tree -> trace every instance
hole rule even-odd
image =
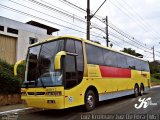
[[[154,61],[149,63],[151,73],[153,74],[154,73],[160,73],[160,63],[158,61]]]
[[[132,48],[124,48],[124,49],[120,51],[130,54],[134,56],[143,58],[143,55],[139,53],[136,53],[136,51],[131,49]]]

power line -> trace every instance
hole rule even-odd
[[[134,45],[135,41],[131,41],[134,43],[130,43],[124,39],[119,36],[116,35],[110,32],[109,35],[117,38],[122,40],[131,45],[136,47],[137,48],[147,51],[145,49],[147,48],[143,49],[140,47],[136,45]],[[96,28],[104,32],[105,34],[105,31],[100,28],[96,27],[92,27],[95,28]],[[126,39],[128,39],[127,37]],[[149,50],[151,50],[150,48]],[[138,43],[138,45],[139,45],[139,44]],[[151,52],[150,51],[150,53],[151,53]]]
[[[46,22],[52,23],[52,24],[55,24],[59,26],[60,26],[68,29],[73,30],[81,33],[86,34],[85,32],[72,28],[12,8],[4,5],[0,4],[2,7],[9,9],[15,12],[21,13],[20,14],[23,14],[31,17],[37,18],[37,19],[40,19],[40,20],[46,21]],[[96,33],[97,35],[93,35],[92,33],[91,36],[99,37],[99,38],[104,39],[103,37],[100,36],[98,36],[98,34]],[[95,33],[95,32],[94,32]]]
[[[124,3],[128,6],[129,10],[130,10],[134,13],[134,14],[132,14],[133,13],[129,12],[131,13],[134,17],[135,15],[134,15],[135,13],[136,15],[137,16],[135,17],[139,19],[136,19],[147,28],[147,30],[149,30],[153,27],[151,25],[147,23],[147,25],[144,21],[144,18],[137,13],[132,7],[132,6],[128,4],[128,3],[123,0],[121,1]],[[160,34],[154,31],[150,31],[151,33],[155,35],[159,38],[160,38],[159,35]],[[119,2],[118,0],[117,2]],[[123,8],[124,8],[124,7],[123,6]],[[128,10],[127,9],[127,11],[128,11]]]
[[[32,10],[37,12],[48,16],[56,19],[64,22],[77,27],[82,29],[86,29],[84,28],[83,28],[77,25],[71,23],[67,21],[61,19],[52,15],[48,14],[47,14],[44,12],[42,12],[33,8],[32,6],[32,8],[21,4],[11,0],[8,0],[14,3],[24,7]]]
[[[115,43],[113,44],[121,48],[125,48],[121,46],[123,44],[118,43],[117,45],[117,41],[113,40],[115,39],[110,38],[112,41],[112,43]],[[154,58],[152,57],[151,57],[143,55],[143,57],[150,58]],[[148,53],[153,54],[151,52]],[[147,52],[149,51],[144,51]],[[156,56],[159,56],[160,57],[159,55]]]
[[[111,42],[120,47],[120,48],[124,48],[121,46],[120,45],[122,44],[118,43],[116,42],[118,41],[113,40],[115,39],[109,38],[110,42]]]
[[[130,10],[131,9],[126,9],[119,1],[115,1],[119,4],[118,5],[116,4],[112,1],[109,2],[116,7],[118,9],[129,18],[133,21],[139,26],[141,26],[142,29],[146,32],[148,32],[149,31],[151,32],[153,37],[157,38],[158,36],[154,33],[153,32],[155,31],[151,31],[150,30],[151,29],[147,26],[150,24],[145,25],[142,21],[145,21],[136,16],[128,10]],[[129,8],[131,8],[130,6]],[[138,19],[135,19],[136,18]]]
[[[111,25],[115,27],[117,28],[115,29],[121,30],[115,26],[110,22],[109,22]],[[37,3],[42,6],[43,5],[38,2],[36,2]],[[62,9],[60,9],[66,12],[69,12],[67,11],[66,11]],[[95,18],[99,19],[100,20],[99,18],[95,16]],[[125,34],[130,37],[130,36],[125,33],[122,34]],[[31,2],[35,0],[30,0]],[[48,4],[50,3],[44,2]],[[44,6],[42,7],[46,7],[48,6]],[[57,6],[54,7],[59,8]],[[84,21],[82,22],[84,23],[86,22]],[[102,19],[101,22],[103,22]],[[44,0],[40,0],[42,1]],[[61,10],[60,12],[62,12]],[[80,20],[82,21],[82,19]],[[83,27],[82,29],[84,29]],[[63,1],[64,1],[65,0],[63,0]],[[53,6],[53,5],[52,4],[52,6]],[[49,8],[50,8],[50,7],[49,6]],[[55,10],[55,9],[54,8],[54,10]],[[84,9],[83,10],[84,12]],[[66,13],[65,12],[65,14],[66,14]],[[71,16],[71,18],[72,18],[72,17]],[[75,24],[75,26],[76,26],[76,25]],[[79,27],[79,26],[78,25],[78,27]],[[81,28],[81,27],[80,26],[80,28]],[[114,27],[112,27],[112,28],[113,28]],[[123,31],[122,30],[122,32],[123,32]],[[138,42],[139,42],[139,41],[138,40]],[[144,45],[144,47],[145,47],[145,46]],[[35,3],[35,2],[34,2],[34,3]]]
[[[56,8],[54,8],[53,8],[54,5],[50,3],[46,2],[44,3],[49,4],[47,5],[46,5],[42,3],[35,0],[26,0],[29,1],[44,8],[46,8],[56,12],[64,15],[68,17],[73,19],[73,18],[84,23],[86,22],[80,18],[79,18],[75,15],[74,17],[73,14],[68,12],[66,14],[66,11],[65,13],[63,9],[63,11],[56,9],[57,7],[55,6]],[[51,8],[51,6],[48,5],[53,5],[52,6]],[[41,1],[42,1],[43,0],[41,0]]]
[[[149,49],[150,51],[150,49],[140,44],[134,40],[121,33],[122,32],[118,31],[114,28],[110,26],[109,27],[114,30],[118,33],[122,35],[124,37],[131,41],[132,41],[138,45],[146,49]]]
[[[153,53],[151,52],[146,50],[141,48],[142,47],[137,46],[132,43],[130,43],[124,39],[119,37],[119,36],[116,35],[112,33],[109,34],[109,35],[121,40],[126,42],[127,44],[131,44],[130,45],[140,49],[146,51],[150,53]]]
[[[117,30],[116,31],[117,27],[116,29],[112,27],[111,26],[110,24],[109,27],[110,27],[117,32],[125,37],[129,37],[128,39],[132,40],[133,41],[135,39],[131,39],[130,36],[126,34],[124,36],[124,31],[122,35],[122,30],[121,32]],[[83,11],[87,11],[82,8],[72,3],[67,1],[67,0],[62,0],[64,1],[77,8]],[[138,44],[141,46],[146,47],[146,45],[141,45],[139,43],[139,41],[135,42]],[[99,19],[100,20],[99,18],[95,16],[95,18]],[[102,20],[100,21],[104,23]],[[63,1],[61,0],[59,0],[61,1]],[[134,38],[133,36],[132,38]],[[148,47],[147,49],[149,49]],[[105,2],[105,1],[104,0],[104,2]],[[113,27],[113,24],[112,25]],[[115,27],[115,26],[114,25],[114,27]],[[119,28],[119,30],[120,30],[120,29]]]
[[[133,21],[136,22],[137,22],[136,20],[132,18],[131,14],[129,14],[125,11],[127,10],[124,10],[124,6],[122,6],[119,2],[115,1],[120,5],[120,7],[112,1],[109,2],[116,7],[118,9],[129,18]],[[142,26],[145,31],[147,31],[143,26]],[[140,23],[138,23],[138,24],[139,24]]]
[[[137,45],[133,45],[135,44],[135,40],[134,42],[133,40],[128,38],[129,37],[124,36],[126,37],[123,36],[125,39],[122,38],[119,37],[121,36],[118,36],[112,33],[109,33],[109,35],[115,37],[124,41],[128,44],[130,44],[130,45],[140,49],[148,52],[152,54],[152,52],[146,50],[146,49],[151,50],[151,49],[145,47],[140,44],[137,43]],[[96,28],[101,30],[102,31],[104,32],[105,31],[100,28],[98,28],[96,25]],[[132,42],[134,43],[131,43],[125,40],[126,39],[130,40]],[[146,48],[144,49],[140,48],[142,47]],[[118,31],[117,32],[118,34]],[[138,45],[140,46],[137,46]]]
[[[0,4],[0,6],[6,9],[8,9],[15,12],[25,15],[31,17],[44,21],[57,25],[68,29],[76,31],[81,33],[86,34],[85,32],[72,28],[71,28],[67,26],[62,25],[48,20],[35,16],[21,11],[17,10],[7,6]],[[95,36],[97,35],[93,35],[91,36]]]
[[[79,32],[84,33],[82,34],[87,34],[85,32],[75,29],[69,27],[59,24],[55,23],[51,21],[49,21],[45,19],[40,18],[42,21],[43,20],[49,22],[53,24],[56,24],[62,27],[73,30]],[[26,15],[27,14],[32,17],[36,17],[38,20],[39,18],[39,17],[34,16],[27,13],[24,14]],[[103,37],[97,36],[95,36],[100,38],[103,39]],[[12,8],[12,11],[15,11],[15,9],[13,10]],[[11,9],[10,6],[9,9]],[[22,12],[23,14],[25,13],[23,12]],[[91,35],[94,36],[96,35]],[[20,10],[19,12],[21,12]],[[1,4],[1,6],[2,6],[2,5]],[[4,7],[4,6],[3,5],[3,7]],[[7,7],[7,6],[6,5],[6,7]],[[17,10],[16,9],[16,11],[17,11]]]
[[[114,35],[115,34],[110,34],[110,36],[114,36],[113,37],[126,42],[127,44],[131,44],[130,45],[140,49],[148,53],[153,54],[151,51],[146,50],[134,45],[133,44],[126,41],[118,36]],[[159,54],[154,54],[157,55],[159,58],[160,56]]]
[[[52,15],[46,14],[47,13],[41,12],[41,11],[38,11],[34,9],[23,5],[13,1],[15,1],[9,0],[10,1],[17,4],[35,11],[57,19],[62,21],[65,22],[82,29],[84,29],[85,30],[86,29],[70,23],[59,18],[56,18],[57,17],[51,16]],[[99,36],[98,36],[98,34],[94,32],[93,33],[97,34],[97,35],[90,34],[93,36],[97,37],[97,36],[101,38],[104,38]],[[78,30],[79,32],[81,32],[81,33],[86,33]],[[76,29],[74,29],[75,30],[77,31]],[[63,25],[62,27],[64,27]],[[55,24],[55,23],[54,23]],[[60,24],[59,25],[60,25]],[[73,29],[73,28],[72,28]]]
[[[67,3],[69,3],[66,5],[69,5],[70,7],[70,5],[81,10],[81,11],[86,12],[86,10],[70,2],[66,0],[58,0],[60,1],[64,3],[64,4]]]
[[[137,44],[147,49],[151,49],[149,48],[147,48],[145,44],[144,46],[143,43],[142,43],[134,38],[135,37],[132,37],[129,35],[125,33],[117,27],[110,22],[109,21],[109,25],[108,26],[113,30],[124,37],[130,40],[135,42]],[[96,18],[102,22],[103,23],[104,23],[103,20],[97,17],[94,18]]]
[[[65,4],[68,3],[69,6],[71,7],[71,6],[74,6],[74,8],[77,8],[77,10],[81,10],[81,12],[86,12],[86,10],[72,3],[67,1],[67,0],[59,0]],[[139,44],[141,42],[136,40],[137,42],[136,43],[138,42],[139,45],[144,47],[144,48],[146,48],[146,45],[141,45]],[[136,39],[134,37],[131,37],[131,38],[134,38],[133,41]],[[94,17],[98,19],[97,15]],[[150,48],[147,48],[148,49],[150,50]],[[101,20],[101,22],[104,22]],[[126,35],[130,37],[129,35]],[[142,42],[141,44],[143,44]],[[113,23],[112,26],[113,26]],[[123,35],[123,36],[125,36]],[[69,4],[70,4],[70,5]],[[128,16],[128,15],[127,16]],[[100,19],[99,19],[100,20]],[[114,27],[115,27],[115,26]],[[113,28],[113,27],[112,27]],[[120,29],[119,29],[120,30]],[[117,32],[117,31],[116,32]],[[119,32],[118,32],[119,33]],[[124,33],[124,32],[123,32]],[[125,33],[126,34],[126,33]]]

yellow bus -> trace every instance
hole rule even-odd
[[[26,63],[25,80],[22,86],[21,91],[21,98],[26,101],[27,105],[33,107],[39,108],[56,109],[62,109],[77,106],[84,105],[86,111],[90,111],[94,109],[97,102],[110,99],[133,94],[136,98],[139,95],[143,95],[144,91],[146,91],[151,87],[150,80],[150,72],[148,62],[140,58],[121,52],[112,49],[90,41],[84,39],[71,36],[61,36],[57,37],[54,37],[32,45],[28,49],[28,54],[26,59]],[[15,65],[15,75],[17,67],[20,62]]]

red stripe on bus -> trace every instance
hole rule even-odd
[[[121,78],[131,78],[131,70],[129,69],[123,68],[119,68],[104,66],[100,66],[100,69],[102,77],[106,77]]]

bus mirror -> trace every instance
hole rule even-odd
[[[14,76],[17,76],[17,69],[19,65],[25,63],[25,60],[19,60],[19,62],[18,60],[14,66]]]
[[[54,69],[56,70],[60,70],[61,68],[61,57],[66,55],[68,54],[64,51],[61,51],[57,53],[55,57],[54,64]]]
[[[77,53],[73,53],[67,52],[67,55],[75,56],[79,56],[78,55]]]

